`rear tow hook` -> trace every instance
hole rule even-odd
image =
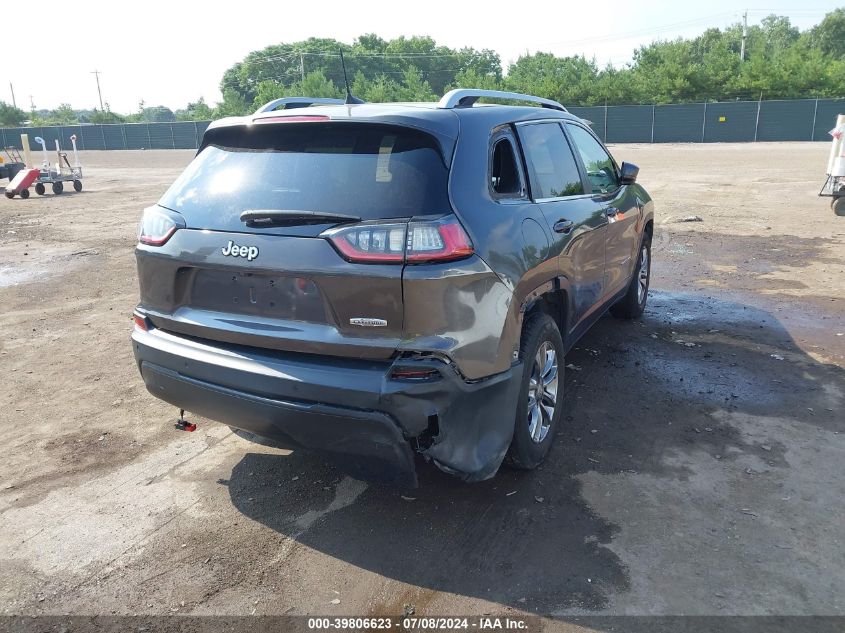
[[[180,409],[179,417],[175,425],[175,429],[183,431],[192,432],[196,430],[198,424],[189,422],[184,418],[185,411],[182,409]]]

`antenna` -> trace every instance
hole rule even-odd
[[[345,104],[360,104],[364,103],[364,101],[353,96],[351,93],[346,70],[344,57],[342,49],[339,49],[340,54],[340,58],[342,66],[344,79],[346,90],[346,95]]]

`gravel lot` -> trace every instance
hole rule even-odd
[[[184,151],[84,152],[85,192],[25,200],[0,198],[0,515],[0,614],[401,614],[407,604],[419,614],[527,613],[572,617],[595,614],[845,614],[845,262],[845,223],[817,196],[827,158],[827,144],[786,143],[747,145],[622,145],[611,148],[618,159],[636,162],[657,206],[652,294],[646,316],[633,324],[604,317],[567,358],[565,425],[545,466],[531,474],[502,470],[494,480],[469,486],[424,466],[418,491],[373,487],[345,477],[313,456],[253,444],[204,419],[194,434],[174,431],[175,410],[148,395],[133,363],[129,335],[136,290],[133,248],[140,209],[154,202],[193,154]],[[703,222],[677,222],[687,215],[700,215]]]

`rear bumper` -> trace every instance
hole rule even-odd
[[[430,367],[438,372],[436,379],[421,381],[398,381],[387,378],[395,362],[339,359],[248,348],[191,339],[155,329],[146,332],[136,327],[132,335],[135,357],[148,390],[158,398],[189,411],[274,440],[285,445],[319,452],[337,461],[342,468],[357,478],[406,486],[416,486],[414,452],[418,452],[445,470],[472,482],[492,477],[498,469],[512,438],[520,371],[518,366],[482,381],[467,383],[448,364],[432,359],[394,361],[403,366]]]

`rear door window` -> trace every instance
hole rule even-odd
[[[519,127],[519,134],[528,167],[532,193],[535,200],[549,199],[584,194],[584,189],[577,163],[562,129],[558,123],[527,124]]]
[[[183,214],[189,227],[236,231],[251,231],[238,218],[243,211],[276,209],[332,212],[356,216],[366,220],[410,217],[451,212],[447,191],[448,173],[435,138],[405,127],[374,124],[320,122],[271,124],[222,128],[209,132],[208,144],[164,195],[158,204]],[[256,229],[264,233],[272,230]]]

